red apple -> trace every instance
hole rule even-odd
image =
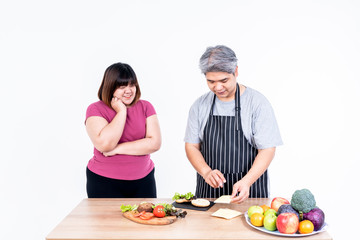
[[[276,226],[278,230],[280,233],[289,234],[293,234],[297,232],[299,225],[299,220],[296,214],[292,213],[283,213],[279,215],[278,216],[276,220]]]
[[[273,198],[273,199],[271,203],[271,208],[277,211],[278,211],[279,207],[284,204],[290,204],[290,203],[287,199],[280,197],[277,197]]]

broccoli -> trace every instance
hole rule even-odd
[[[302,189],[300,190],[296,190],[293,194],[291,200],[291,206],[295,209],[304,213],[307,213],[312,210],[316,206],[316,202],[313,194],[307,189]]]

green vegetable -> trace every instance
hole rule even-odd
[[[191,192],[189,192],[185,194],[180,194],[176,192],[172,199],[175,200],[184,198],[188,200],[192,199],[194,197],[194,193],[193,195]]]
[[[122,212],[132,211],[137,209],[138,206],[136,204],[134,205],[121,205],[121,206],[120,208]]]
[[[164,206],[165,210],[166,211],[170,211],[176,208],[171,204],[165,203],[160,203],[155,205],[154,204],[153,209],[157,206],[160,205]]]
[[[167,216],[176,216],[178,218],[184,218],[187,214],[187,212],[182,210],[183,209],[177,209],[171,204],[165,203],[161,203],[153,206],[153,208],[154,208],[159,205],[160,205],[164,206],[165,210],[166,217]]]
[[[296,190],[293,194],[291,200],[291,206],[295,209],[301,212],[306,213],[307,213],[312,210],[316,206],[316,202],[313,194],[307,189],[303,189],[299,190]]]

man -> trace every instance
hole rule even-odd
[[[282,144],[282,141],[272,107],[266,98],[260,93],[253,89],[237,83],[238,71],[236,54],[228,47],[220,45],[207,48],[205,52],[200,59],[200,68],[206,79],[210,91],[197,99],[190,109],[185,137],[185,150],[189,160],[197,172],[196,197],[217,198],[223,195],[231,195],[232,202],[241,202],[248,198],[264,198],[269,197],[269,184],[267,169],[274,156],[276,147]]]

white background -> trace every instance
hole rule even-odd
[[[160,150],[151,156],[156,165],[158,197],[170,198],[176,192],[195,191],[195,172],[185,156],[183,140],[188,111],[194,100],[208,90],[205,80],[198,67],[198,61],[207,46],[223,44],[233,48],[239,59],[239,82],[263,93],[273,105],[284,143],[277,151],[276,156],[270,167],[271,197],[280,196],[289,198],[296,189],[309,188],[316,197],[317,205],[324,210],[331,235],[336,239],[348,239],[359,226],[358,186],[359,182],[359,118],[360,6],[359,1],[167,1],[81,1],[0,1],[0,54],[1,108],[0,143],[1,152],[0,181],[0,239],[43,239],[85,196],[85,167],[92,154],[92,145],[83,126],[87,105],[97,100],[97,91],[106,67],[118,61],[129,63],[137,74],[144,98],[155,106],[161,126],[163,144]]]

